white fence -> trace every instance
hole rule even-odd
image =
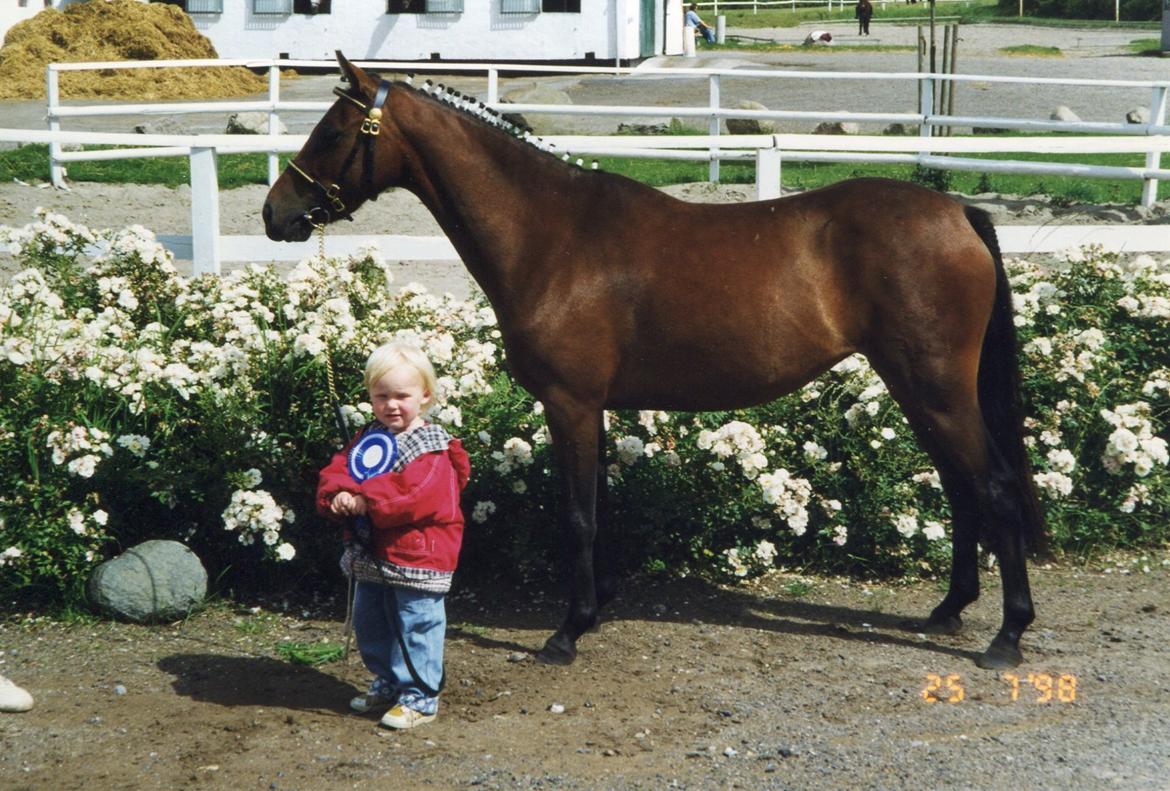
[[[809,72],[741,69],[698,69],[549,67],[525,65],[466,64],[462,65],[377,62],[363,65],[382,71],[435,71],[486,74],[486,105],[505,112],[558,115],[632,117],[672,117],[706,119],[710,137],[720,136],[721,121],[730,118],[900,124],[918,127],[920,137],[933,137],[937,128],[972,127],[1014,130],[1155,137],[1170,135],[1167,119],[1167,103],[1170,81],[1089,80],[920,73],[877,73]],[[132,114],[214,113],[256,111],[269,113],[269,129],[275,131],[280,111],[325,111],[332,102],[290,102],[281,100],[278,68],[330,66],[329,62],[264,60],[246,61],[205,60],[52,64],[47,69],[48,122],[50,131],[61,129],[61,119]],[[65,106],[60,103],[59,75],[61,71],[178,66],[234,66],[268,68],[268,99],[260,101],[112,104]],[[934,112],[934,99],[939,81],[978,83],[982,87],[1021,83],[1037,89],[1046,86],[1076,86],[1149,91],[1151,121],[1146,124],[1059,121],[1033,118],[952,116]],[[585,73],[706,80],[708,101],[702,106],[643,106],[500,104],[500,74],[539,71],[551,73]],[[820,112],[772,110],[752,111],[721,107],[721,79],[726,76],[738,79],[916,82],[919,107],[915,112]],[[1148,206],[1157,200],[1157,180],[1168,178],[1160,166],[1160,151],[1152,142],[1146,151],[1145,169],[1018,162],[951,161],[936,157],[928,166],[942,168],[1143,180],[1142,204]],[[878,155],[879,149],[844,149],[834,154],[816,157],[816,161],[928,162]],[[90,151],[63,152],[58,144],[49,144],[54,184],[62,183],[60,162],[117,156]],[[701,158],[710,160],[709,179],[718,182],[720,160],[740,156],[716,141]],[[276,149],[270,150],[269,181],[274,181],[278,172]],[[184,154],[180,149],[168,152],[130,151],[122,156],[157,156],[161,153]],[[917,149],[924,154],[943,149],[928,147]],[[811,161],[814,157],[788,157],[794,161]]]
[[[1168,81],[1072,80],[906,73],[851,73],[708,69],[597,69],[538,67],[543,72],[626,74],[707,80],[708,104],[694,107],[500,104],[500,74],[537,69],[521,65],[466,64],[457,67],[460,72],[485,73],[487,105],[503,112],[615,116],[707,118],[708,136],[566,136],[546,138],[574,155],[636,156],[710,161],[710,179],[718,181],[720,160],[749,159],[755,161],[757,198],[779,196],[782,161],[850,161],[911,163],[941,169],[1143,180],[1142,203],[1150,206],[1157,198],[1158,180],[1170,180],[1170,169],[1161,168],[1161,155],[1170,149],[1170,128],[1166,125]],[[269,154],[269,182],[278,176],[278,153],[299,150],[305,136],[275,134],[279,112],[324,111],[332,102],[282,102],[277,68],[329,65],[323,62],[213,60],[127,63],[52,64],[47,71],[49,131],[0,130],[0,140],[49,143],[54,183],[63,184],[62,162],[83,160],[188,155],[191,161],[193,233],[189,249],[196,271],[219,271],[221,261],[288,259],[296,247],[273,245],[257,237],[220,238],[216,165],[217,153],[257,151]],[[932,112],[938,80],[977,81],[984,85],[1007,83],[1070,85],[1150,90],[1151,119],[1149,124],[1065,122],[1022,118],[948,116]],[[61,105],[58,75],[65,70],[235,65],[269,69],[269,97],[261,101],[79,105]],[[921,112],[877,113],[777,111],[747,111],[720,106],[720,79],[727,75],[768,79],[917,81]],[[105,134],[61,131],[61,119],[116,115],[247,112],[268,112],[272,133],[266,136]],[[917,125],[918,137],[795,135],[721,135],[720,121],[727,118],[790,119]],[[1047,228],[1038,236],[1035,229],[1016,240],[1009,231],[1004,240],[1005,253],[1068,247],[1067,238],[1088,239],[1114,249],[1170,250],[1170,231],[1156,227],[1149,231],[1129,228],[1124,239],[1113,230],[1093,231],[1091,240],[1075,230]],[[957,153],[1144,153],[1145,167],[1119,167],[968,158]],[[937,127],[971,126],[1036,131],[1058,131],[1107,136],[994,138],[934,137]],[[444,238],[391,237],[395,256],[404,259],[457,258]],[[453,71],[452,64],[387,63],[364,64],[379,71]],[[69,144],[128,146],[117,150],[64,151]]]

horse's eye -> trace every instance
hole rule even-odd
[[[323,127],[318,131],[320,132],[319,139],[322,144],[330,145],[336,142],[340,137],[340,131],[333,127]]]

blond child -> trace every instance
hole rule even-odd
[[[425,413],[435,404],[436,378],[431,362],[417,346],[396,342],[377,347],[366,362],[365,381],[375,419],[320,472],[317,506],[320,513],[333,520],[348,520],[342,568],[354,584],[353,623],[361,656],[374,678],[366,693],[351,700],[351,708],[364,712],[386,705],[381,724],[393,728],[412,728],[435,719],[443,676],[443,647],[446,623],[444,596],[449,591],[461,544],[464,522],[460,506],[460,492],[468,481],[471,464],[460,442],[440,427],[426,422]]]

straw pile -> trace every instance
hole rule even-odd
[[[52,62],[67,62],[217,58],[217,53],[209,40],[196,30],[190,18],[175,5],[142,3],[135,0],[95,0],[67,5],[64,11],[49,8],[10,29],[0,50],[0,99],[33,99],[45,97],[45,66]],[[243,96],[266,90],[266,79],[238,66],[194,69],[152,69],[63,72],[60,81],[62,98],[136,98],[145,100],[194,98],[215,98]]]

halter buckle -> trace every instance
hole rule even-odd
[[[382,110],[378,107],[371,107],[368,111],[367,117],[363,122],[360,130],[363,134],[367,134],[373,136],[377,136],[380,131],[380,122],[382,114]]]
[[[336,184],[332,184],[325,192],[325,196],[329,200],[332,207],[337,214],[342,214],[346,213],[346,208],[340,196],[340,187]]]

